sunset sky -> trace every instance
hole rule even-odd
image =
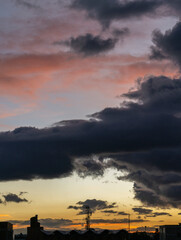
[[[180,75],[181,65],[181,0],[11,0],[0,0],[0,164],[0,221],[12,221],[17,232],[26,232],[30,217],[38,214],[41,224],[47,229],[83,229],[85,220],[84,205],[89,205],[93,211],[91,226],[96,229],[127,229],[128,214],[131,214],[131,230],[143,230],[146,225],[148,230],[153,231],[156,226],[167,224],[176,224],[180,223],[181,207],[181,79]]]

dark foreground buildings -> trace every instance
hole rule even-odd
[[[11,223],[7,222],[0,222],[0,240],[13,240],[13,225]]]
[[[105,230],[100,231],[96,231],[92,229],[84,231],[73,230],[68,232],[64,231],[52,231],[54,232],[45,231],[38,221],[37,214],[36,216],[31,218],[30,221],[30,227],[28,227],[27,232],[27,239],[25,240],[149,240],[153,239],[157,240],[158,239],[154,237],[154,235],[152,239],[146,232],[141,232],[133,233],[129,234],[126,230],[113,231]]]
[[[19,233],[21,234],[16,234],[14,238],[14,240],[26,240],[27,239],[27,235],[25,234]]]
[[[38,221],[38,216],[30,218],[30,227],[27,228],[27,235],[19,234],[15,236],[15,240],[152,240],[181,240],[181,224],[177,225],[168,225],[160,226],[160,233],[158,230],[153,234],[148,234],[145,232],[137,232],[129,234],[126,230],[114,231],[104,230],[100,231],[96,231],[92,229],[84,231],[73,230],[68,232],[69,231],[45,231]],[[0,222],[0,240],[13,240],[13,225],[8,222]]]
[[[177,225],[166,225],[160,226],[160,240],[181,240],[181,224]]]
[[[137,232],[129,234],[126,230],[114,231],[105,230],[98,232],[93,230],[93,229],[85,231],[79,231],[73,230],[69,232],[59,231],[55,231],[51,232],[45,231],[38,221],[37,214],[36,216],[31,218],[30,221],[30,227],[28,227],[27,232],[27,240],[152,240],[181,240],[181,224],[177,225],[168,225],[160,226],[160,234],[158,230],[158,228],[155,233],[151,235],[149,235],[145,232]]]
[[[46,231],[44,231],[43,227],[41,227],[36,214],[36,216],[31,218],[30,221],[30,227],[28,227],[27,232],[27,240],[127,240],[128,238],[128,232],[124,230],[116,231],[111,231],[105,230],[101,232],[97,232],[93,230],[83,231],[79,231],[73,230],[69,232],[57,231],[50,232]]]

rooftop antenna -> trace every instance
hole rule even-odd
[[[87,215],[85,219],[86,223],[85,226],[86,230],[90,230],[90,218],[92,214],[92,213],[89,206],[87,204],[85,207],[85,211],[86,215]]]

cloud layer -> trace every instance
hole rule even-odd
[[[110,213],[110,210],[112,214],[112,211],[114,211],[109,209],[114,209],[116,207],[116,203],[112,203],[110,204],[106,201],[94,199],[88,199],[84,201],[81,201],[77,202],[75,206],[68,206],[68,209],[80,210],[79,211],[78,215],[86,214],[86,206],[89,206],[92,213],[96,212],[98,210],[106,210],[103,212],[107,213]]]
[[[75,170],[80,176],[84,177],[88,175],[97,176],[103,175],[106,168],[115,168],[127,174],[118,178],[121,180],[134,182],[134,188],[135,198],[139,200],[146,205],[150,206],[169,207],[180,207],[181,203],[180,199],[181,193],[181,166],[180,161],[181,153],[180,149],[181,145],[181,115],[180,111],[181,93],[181,78],[171,78],[164,76],[149,76],[142,79],[138,79],[136,88],[120,96],[125,99],[121,106],[116,108],[107,108],[99,112],[90,115],[88,120],[77,120],[61,121],[48,128],[40,129],[29,127],[24,127],[18,128],[13,131],[5,132],[0,133],[0,158],[3,159],[0,170],[0,181],[16,180],[49,179],[70,176]],[[170,59],[176,61],[180,67],[181,62],[179,42],[181,30],[181,26],[178,22],[172,29],[163,34],[159,31],[154,32],[153,37],[152,58],[159,59]],[[98,36],[88,34],[70,40],[69,46],[80,53],[87,55],[93,55],[105,51],[114,47],[112,39],[102,39]],[[110,211],[114,206],[101,203],[96,200],[86,200],[90,203],[82,202],[78,202],[76,206],[69,206],[69,208],[77,209],[83,211],[84,204],[91,205],[94,211],[98,209]],[[102,7],[102,1],[99,2],[99,6],[94,2],[85,1],[84,3],[78,0],[74,2],[74,7],[90,6],[95,15],[99,13],[98,7]],[[112,4],[118,7],[122,7],[132,9],[132,4],[142,4],[144,11],[151,2],[154,7],[153,1],[141,1],[125,2],[124,6],[119,3],[115,0]],[[13,198],[15,202],[27,200],[11,194],[3,197],[10,202]],[[62,58],[57,55],[55,60],[66,65]],[[25,60],[29,63],[31,59],[24,56]],[[105,7],[111,3],[107,0],[104,6]],[[55,66],[49,65],[50,71]],[[11,63],[12,59],[5,59]],[[18,68],[21,74],[22,69]],[[169,0],[165,3],[170,4]],[[67,59],[66,53],[64,58]]]
[[[11,193],[3,194],[2,193],[2,198],[3,196],[4,200],[0,199],[0,204],[15,203],[21,203],[26,202],[24,203],[29,203],[29,200],[23,197],[22,196],[27,192],[21,192],[18,194]]]
[[[144,215],[146,217],[150,217],[148,218],[152,217],[165,216],[173,216],[167,212],[153,212],[153,210],[151,209],[140,207],[135,207],[131,209],[133,210],[133,211],[139,215]]]
[[[73,0],[71,7],[78,10],[85,10],[90,19],[91,18],[98,20],[103,26],[105,28],[109,27],[112,21],[117,20],[129,19],[134,19],[144,17],[159,17],[168,15],[169,16],[180,16],[180,7],[181,5],[179,0],[134,0],[132,1],[128,0],[124,1],[114,0],[102,0],[98,1],[94,0]]]
[[[72,228],[72,226],[82,226],[81,222],[77,221],[74,221],[69,219],[65,219],[61,218],[62,219],[44,218],[46,219],[39,219],[39,221],[43,227],[51,229],[59,229],[57,230],[64,229],[68,229],[68,230]],[[121,219],[111,219],[93,218],[91,219],[91,223],[92,225],[103,224],[111,224],[109,225],[116,224],[124,224],[128,222],[128,220],[127,218]],[[10,220],[11,223],[14,224],[18,225],[22,227],[25,227],[30,224],[28,220],[23,221],[19,220]],[[141,219],[131,219],[131,223],[138,223],[149,222],[149,220]]]
[[[153,33],[153,41],[154,45],[151,48],[152,53],[151,55],[151,59],[161,60],[164,59],[170,59],[177,63],[181,68],[181,48],[180,44],[181,38],[181,22],[179,22],[171,29],[166,31],[164,35],[160,30],[155,30]]]
[[[108,27],[112,20],[124,19],[126,18],[139,17],[143,16],[152,12],[159,6],[160,6],[160,1],[150,0],[143,0],[127,1],[121,2],[117,0],[102,0],[98,1],[94,0],[74,0],[72,6],[73,8],[82,10],[86,10],[89,16],[89,17],[97,19],[104,25],[102,26],[104,26]]]
[[[84,54],[82,55],[88,56],[100,54],[110,50],[114,48],[117,41],[117,39],[115,38],[102,39],[99,35],[95,36],[94,36],[91,34],[86,34],[86,35],[75,37],[77,38],[72,37],[71,39],[64,42],[65,45],[70,47],[71,49],[77,53]],[[123,36],[123,33],[122,34]]]
[[[78,171],[82,176],[86,175],[86,169],[92,175],[96,176],[103,173],[106,168],[111,167],[121,170],[127,171],[128,175],[124,177],[120,177],[120,180],[130,180],[135,182],[134,189],[136,198],[148,205],[163,206],[172,206],[176,207],[180,206],[180,195],[181,191],[180,178],[181,167],[180,162],[181,126],[180,113],[181,91],[181,79],[172,79],[163,76],[157,77],[152,76],[138,81],[136,89],[124,94],[123,97],[130,99],[118,108],[107,108],[102,111],[91,115],[89,120],[74,120],[59,122],[54,127],[42,129],[38,129],[29,127],[25,128],[18,128],[11,132],[4,132],[0,134],[0,154],[3,161],[0,171],[0,180],[3,181],[24,179],[29,180],[39,178],[47,179],[68,176],[74,171]],[[99,158],[94,158],[95,154]]]

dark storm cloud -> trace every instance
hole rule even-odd
[[[145,217],[152,217],[167,216],[173,216],[167,212],[153,212],[153,210],[151,209],[144,208],[140,207],[136,207],[131,209],[139,215],[145,215]]]
[[[135,182],[134,188],[135,198],[139,200],[148,206],[173,207],[181,207],[181,166],[180,162],[181,156],[181,78],[173,79],[162,76],[157,77],[151,76],[138,81],[134,90],[130,91],[121,97],[127,98],[121,107],[113,108],[107,108],[101,111],[91,115],[89,120],[73,120],[60,122],[49,128],[39,129],[29,127],[25,128],[19,128],[12,131],[0,133],[0,157],[1,161],[0,176],[0,181],[17,180],[21,179],[28,180],[40,178],[47,179],[69,176],[73,171],[77,171],[80,176],[99,176],[104,174],[104,170],[111,167],[123,172],[125,176],[118,178],[121,180],[129,180]],[[90,205],[91,208],[99,210],[108,210],[115,207],[115,204],[107,204],[103,209],[104,204],[100,208],[97,199],[91,202],[80,202],[74,206],[81,211],[84,204]],[[177,190],[177,194],[171,189]],[[94,201],[95,205],[91,205]]]
[[[180,67],[181,65],[181,44],[180,46],[181,38],[181,22],[178,22],[172,29],[168,30],[163,34],[160,30],[155,30],[153,33],[153,41],[154,45],[151,48],[152,53],[151,55],[151,59],[161,60],[164,59],[170,59],[177,63]]]
[[[29,201],[25,198],[19,197],[23,194],[19,195],[11,193],[7,193],[9,194],[4,194],[3,196],[5,200],[4,199],[4,203],[8,203],[11,202],[18,203],[27,202]]]
[[[142,0],[128,1],[110,0],[98,0],[100,1],[94,0],[74,0],[71,6],[72,7],[76,9],[83,10],[87,11],[89,17],[92,18],[96,19],[100,21],[104,27],[108,27],[112,20],[124,19],[126,18],[139,17],[152,13],[155,9],[161,5],[162,1],[156,0]]]
[[[113,36],[115,36],[117,38],[121,38],[122,40],[125,36],[129,35],[130,31],[129,29],[125,27],[126,28],[118,29],[114,29],[112,32]]]
[[[88,199],[85,201],[80,201],[76,203],[81,206],[86,206],[88,205],[92,210],[96,209],[94,210],[110,209],[114,208],[116,207],[116,203],[115,202],[111,203],[108,203],[107,201],[92,199]]]
[[[134,184],[134,189],[135,199],[136,199],[140,201],[144,204],[148,206],[157,207],[168,207],[169,205],[169,203],[168,202],[164,200],[158,195],[153,191],[149,189],[150,190],[145,190],[143,187],[143,189],[136,184]],[[173,204],[172,205],[173,207]]]
[[[100,1],[92,0],[73,0],[71,5],[71,9],[72,8],[85,11],[90,18],[96,19],[102,24],[104,28],[109,27],[110,23],[114,20],[128,19],[133,18],[138,18],[146,16],[154,17],[167,16],[180,16],[181,10],[181,4],[180,0],[127,0],[123,1],[115,0],[98,0]]]
[[[29,192],[21,192],[20,191],[19,196],[21,196],[28,193]]]
[[[90,176],[94,178],[98,177],[103,176],[106,169],[108,168],[112,168],[116,169],[120,171],[124,171],[128,169],[127,168],[125,165],[126,164],[121,164],[115,161],[113,160],[115,159],[108,159],[108,161],[102,157],[101,156],[98,158],[94,156],[89,156],[88,158],[86,157],[81,158],[74,160],[74,168],[76,169],[76,173],[81,177],[84,178],[88,176]]]
[[[176,185],[172,185],[164,187],[163,188],[163,195],[168,198],[172,200],[173,201],[177,201],[175,202],[180,201],[181,201],[181,185],[175,184]]]
[[[152,46],[151,47],[151,52],[150,59],[159,60],[163,60],[168,58],[164,55],[163,55],[162,51],[157,48],[158,47]],[[159,32],[155,30],[153,34],[154,34],[154,35],[158,33]]]
[[[104,39],[102,38],[98,35],[94,36],[91,34],[87,34],[85,35],[79,36],[75,38],[73,37],[66,41],[59,43],[61,44],[65,44],[65,45],[70,47],[71,49],[77,53],[83,54],[84,56],[88,56],[95,55],[106,52],[113,49],[115,46],[118,39],[114,38],[110,38]],[[58,44],[58,43],[59,42],[55,43]]]
[[[132,171],[126,176],[120,177],[117,179],[136,182],[138,185],[136,185],[134,189],[136,194],[135,197],[143,202],[144,202],[149,205],[155,206],[159,205],[160,207],[163,206],[169,206],[169,202],[173,202],[172,203],[172,206],[176,207],[176,202],[179,203],[180,194],[176,191],[175,196],[177,196],[177,200],[175,203],[173,200],[173,192],[172,195],[170,190],[174,188],[175,184],[181,184],[181,176],[180,174],[171,172],[172,173],[170,173],[166,171],[163,175],[163,172],[154,172],[150,173],[147,171],[143,170],[139,170],[137,171]],[[151,202],[148,202],[149,200],[150,195],[154,196],[155,201],[151,204]],[[160,201],[160,195],[161,195],[168,200],[169,198],[170,200],[170,201],[168,201],[164,200]],[[143,187],[139,188],[138,186],[139,185]],[[151,192],[147,190],[150,188]],[[171,199],[171,195],[172,197],[172,201]]]
[[[144,208],[138,207],[140,208],[132,208],[132,210],[140,215],[146,215],[152,213],[152,211],[153,210]]]
[[[51,138],[46,138],[46,133],[51,132],[53,138],[53,134],[55,137],[59,131],[56,127],[51,130],[45,129],[42,131],[34,128],[26,128],[22,128],[16,129],[12,132],[2,133],[0,135],[0,142],[2,143],[0,147],[0,153],[1,159],[14,157],[14,160],[10,163],[11,167],[9,167],[4,163],[0,170],[1,174],[1,181],[6,181],[6,176],[11,180],[17,180],[20,176],[20,179],[29,180],[38,178],[42,178],[49,179],[67,175],[71,174],[73,167],[70,158],[64,154],[61,150],[62,148],[60,143],[52,141]],[[13,138],[17,140],[16,144],[13,143]],[[28,133],[30,139],[25,140]],[[2,140],[5,136],[5,141],[3,144]],[[36,139],[33,140],[34,136]],[[39,135],[40,131],[42,133]],[[8,150],[9,147],[11,151]],[[9,170],[12,169],[12,172]]]
[[[177,14],[180,14],[181,10],[181,1],[179,0],[164,0],[163,3],[163,4],[167,5],[173,9]]]
[[[119,177],[120,180],[133,181],[137,183],[134,188],[135,196],[136,199],[140,200],[146,204],[150,206],[171,207],[169,206],[176,207],[181,204],[180,199],[181,195],[180,192],[181,178],[180,174],[166,171],[164,172],[159,171],[157,172],[152,172],[151,174],[146,171],[140,170],[136,172],[135,171],[131,171],[127,176]],[[151,204],[150,198],[154,199]]]
[[[173,216],[167,212],[153,212],[153,211],[152,209],[148,209],[140,207],[135,208],[137,207],[131,209],[133,210],[133,211],[140,215],[145,215],[145,217],[152,217],[167,216]]]
[[[70,205],[70,207],[69,205],[67,209],[69,209],[80,210],[82,208],[78,206],[74,206]]]
[[[153,214],[148,217],[153,217],[166,216],[172,216],[170,213],[166,212],[153,212]]]
[[[104,174],[105,169],[107,168],[107,164],[104,164],[103,162],[95,160],[94,159],[89,157],[88,159],[85,158],[81,160],[80,158],[79,160],[74,162],[74,166],[76,169],[77,174],[81,177],[94,176],[94,177],[103,176]]]
[[[106,210],[113,209],[117,207],[115,202],[113,203],[109,203],[106,201],[94,199],[88,199],[84,201],[81,201],[77,202],[75,206],[68,206],[68,209],[80,210],[78,214],[78,215],[82,215],[86,213],[86,206],[89,206],[91,211],[92,212],[96,212],[97,210],[101,210],[105,209]]]
[[[128,213],[121,211],[116,214],[120,215],[124,215],[122,216],[127,215],[128,215]]]
[[[117,214],[117,211],[111,210],[103,210],[105,211],[101,211],[102,213],[111,214]]]

